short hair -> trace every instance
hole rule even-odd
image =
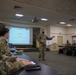
[[[0,28],[0,36],[4,36],[5,34],[9,32],[9,29],[4,27],[2,28]]]

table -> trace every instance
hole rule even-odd
[[[21,72],[13,74],[14,75],[59,75],[61,74],[54,69],[41,63],[38,61],[31,58],[25,54],[19,55],[14,55],[13,53],[13,56],[17,56],[18,58],[22,58],[27,59],[33,61],[37,64],[41,66],[41,70],[29,71],[25,71],[24,68]]]

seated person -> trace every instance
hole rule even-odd
[[[66,54],[68,50],[69,50],[71,45],[67,39],[67,43],[65,45],[63,52],[64,53]]]
[[[12,57],[12,54],[9,48],[7,43],[9,42],[5,41],[8,39],[9,34],[9,30],[6,28],[0,28],[0,75],[7,75],[18,70],[23,67],[27,64],[29,63],[22,64],[24,63],[20,62],[24,60],[18,59],[16,58],[18,57]],[[31,64],[30,62],[29,64]],[[28,60],[28,62],[29,62],[29,61]]]
[[[71,46],[71,45],[67,39],[67,44],[66,42],[65,46]]]

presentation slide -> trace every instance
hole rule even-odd
[[[32,44],[32,39],[33,41],[32,37],[33,33],[32,32],[32,28],[18,28],[12,27],[10,28],[9,37],[9,43],[20,45],[18,44],[22,45],[26,45],[25,44],[29,45]]]

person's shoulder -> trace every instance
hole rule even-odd
[[[0,40],[5,40],[5,38],[4,37],[0,37]]]
[[[39,36],[42,36],[42,34],[39,34]]]
[[[44,37],[47,35],[43,34],[39,34],[40,38],[41,36]]]
[[[4,38],[5,37],[0,37],[0,43],[2,43],[6,41]]]
[[[0,47],[3,46],[4,42],[4,41],[1,37],[0,39]]]

